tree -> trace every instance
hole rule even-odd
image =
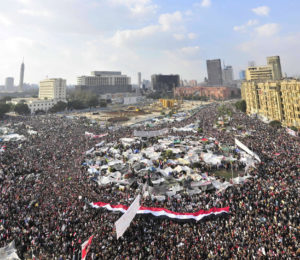
[[[200,126],[197,130],[197,131],[199,134],[203,133],[203,130]]]
[[[49,111],[49,112],[54,113],[60,112],[65,110],[67,106],[67,103],[63,102],[64,101],[60,101],[52,107]]]
[[[274,120],[270,122],[269,125],[273,127],[279,129],[277,128],[281,128],[281,122],[277,120]]]
[[[2,103],[6,103],[7,101],[11,101],[12,97],[8,96],[3,96],[5,97],[1,98],[0,102]]]
[[[218,115],[220,116],[224,116],[226,115],[231,117],[232,115],[232,109],[224,105],[222,105],[218,107]]]
[[[5,114],[9,112],[10,110],[10,105],[8,104],[1,103],[0,106],[0,118]]]
[[[165,159],[174,159],[175,157],[175,155],[172,150],[166,150],[162,152],[162,157]]]
[[[40,109],[39,109],[35,111],[35,115],[43,115],[47,113],[43,110],[41,109]]]
[[[31,112],[27,104],[22,103],[18,103],[14,108],[14,110],[17,114],[22,115],[29,115]]]
[[[90,96],[89,98],[88,96],[87,104],[90,108],[93,107],[97,107],[99,105],[99,101],[97,96]]]
[[[67,107],[70,109],[83,109],[87,107],[81,100],[72,100],[68,102]]]
[[[100,100],[100,104],[99,102],[100,107],[107,107],[107,104],[105,100]]]
[[[246,112],[246,101],[244,100],[239,100],[241,101],[237,101],[235,104],[236,109],[237,109],[243,112]]]
[[[290,129],[296,132],[298,132],[298,130],[295,126],[291,126]]]

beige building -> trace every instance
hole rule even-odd
[[[273,70],[271,66],[256,66],[252,67],[248,67],[246,71],[246,80],[249,81],[261,81],[272,80],[273,78]]]
[[[66,102],[66,80],[58,78],[59,79],[47,79],[40,82],[39,93],[39,98],[18,98],[12,99],[12,100],[8,102],[11,103],[15,105],[19,103],[22,103],[27,104],[32,114],[33,114],[37,111],[41,110],[46,112],[56,104],[60,101]]]
[[[275,81],[257,82],[253,81],[243,82],[242,87],[242,98],[246,101],[247,105],[247,114],[258,114],[270,120],[277,120],[281,121],[283,125],[288,126],[294,126],[300,129],[300,81],[296,80],[282,80],[280,81]]]
[[[66,80],[59,78],[55,78],[51,79],[46,79],[40,82],[39,91],[39,99],[49,99],[65,101],[66,99]]]
[[[293,125],[299,128],[300,130],[300,81],[298,80],[285,80],[281,82],[281,89],[282,97],[281,95],[282,101],[284,114],[284,118],[286,125],[290,126]]]

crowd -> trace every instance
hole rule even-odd
[[[276,130],[268,125],[239,112],[234,112],[228,126],[237,129],[241,126],[252,133],[248,136],[241,137],[241,141],[258,154],[262,161],[251,172],[252,178],[242,185],[235,185],[221,193],[211,192],[190,196],[186,195],[161,202],[148,198],[141,201],[141,205],[166,208],[175,211],[188,212],[215,207],[230,207],[230,213],[198,222],[185,222],[181,223],[171,220],[138,215],[122,238],[117,241],[113,223],[122,215],[90,207],[88,202],[102,201],[113,204],[121,204],[130,205],[138,190],[128,189],[122,191],[111,185],[100,187],[96,182],[90,181],[84,163],[85,153],[100,140],[86,137],[84,133],[88,131],[99,135],[107,132],[110,134],[100,139],[109,143],[124,137],[132,137],[134,128],[124,127],[113,131],[94,125],[83,119],[72,119],[53,115],[27,118],[13,118],[0,123],[14,129],[16,133],[26,136],[26,140],[5,142],[6,149],[0,156],[0,248],[15,240],[20,259],[31,259],[33,254],[39,259],[79,259],[81,244],[92,235],[95,235],[87,259],[276,259],[294,259],[300,256],[299,243],[299,206],[300,140],[287,134],[283,129]],[[155,127],[150,130],[183,126],[199,120],[205,137],[212,137],[229,146],[234,145],[234,138],[238,130],[222,131],[214,126],[218,116],[217,105],[213,104],[204,108],[182,121]],[[28,134],[28,128],[35,130],[38,134]],[[175,132],[179,136],[183,136],[187,133]],[[139,126],[140,131],[146,127]]]

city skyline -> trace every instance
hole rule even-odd
[[[26,73],[25,82],[36,83],[48,77],[65,77],[70,84],[75,84],[78,76],[82,76],[93,70],[121,70],[132,78],[133,83],[137,83],[137,72],[141,72],[144,78],[148,79],[154,74],[178,74],[184,79],[195,79],[200,82],[207,76],[206,67],[206,59],[220,59],[233,66],[236,79],[239,71],[246,68],[249,60],[255,60],[257,65],[265,65],[265,57],[280,55],[283,73],[293,76],[300,74],[296,66],[300,57],[298,41],[300,34],[298,27],[299,19],[296,11],[300,6],[299,1],[293,0],[285,2],[265,0],[261,1],[219,1],[213,0],[176,2],[151,0],[88,0],[83,2],[78,0],[68,1],[46,0],[42,2],[35,0],[12,0],[2,5],[0,13],[1,49],[0,81],[4,82],[5,78],[9,76],[19,79],[19,67],[23,56],[26,60]]]

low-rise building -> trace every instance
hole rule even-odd
[[[37,111],[41,111],[41,110],[46,112],[54,106],[58,101],[53,99],[48,100],[48,99],[29,98],[15,98],[10,101],[7,102],[16,105],[19,103],[22,103],[27,104],[31,112],[31,114],[33,114]]]
[[[185,97],[196,96],[203,96],[207,97],[211,99],[223,100],[228,99],[234,97],[240,96],[240,89],[236,88],[226,87],[220,87],[199,86],[195,87],[184,87],[176,88],[175,91],[175,96]]]

